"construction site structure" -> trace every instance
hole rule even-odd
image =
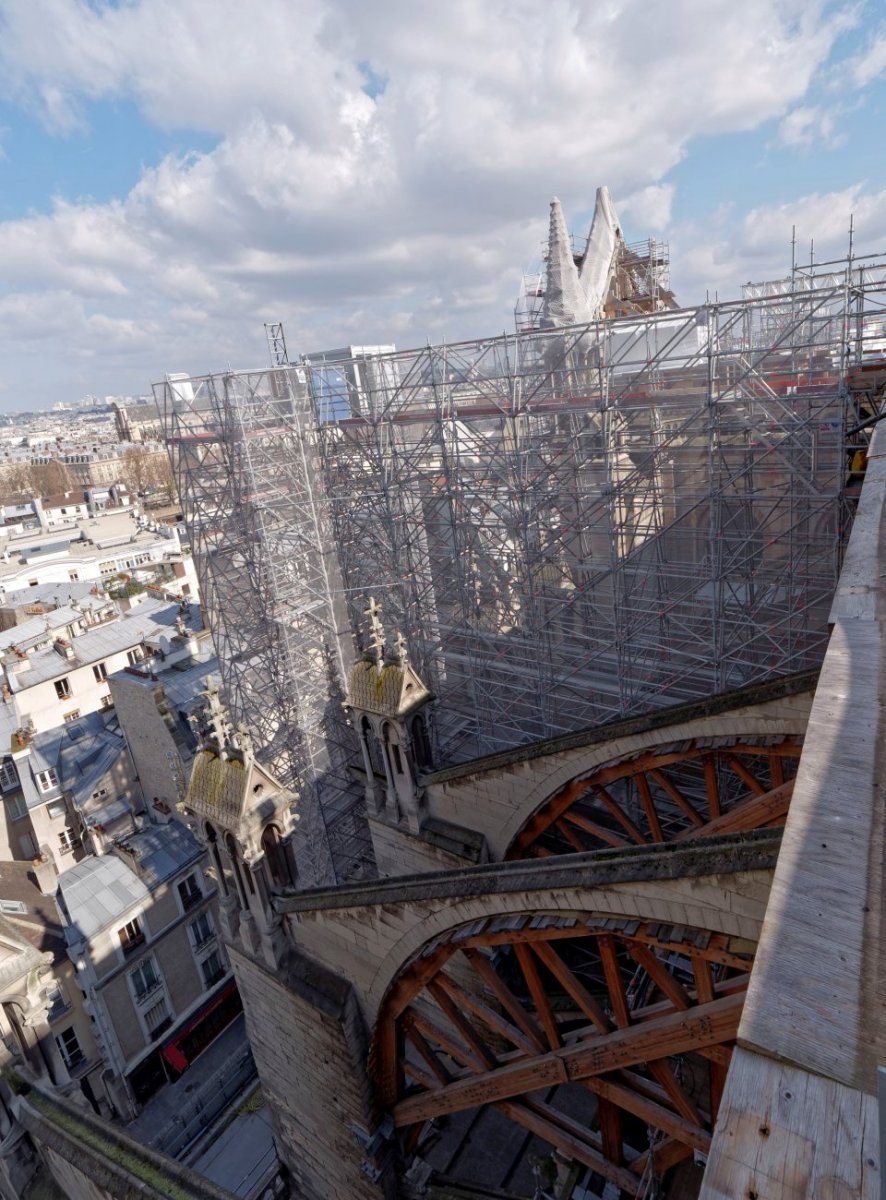
[[[664,253],[626,244],[608,193],[600,191],[590,234],[577,254],[554,201],[543,285],[514,334],[410,351],[357,345],[291,360],[280,325],[269,327],[270,369],[192,379],[173,375],[157,388],[224,685],[182,806],[229,885],[223,929],[281,1154],[307,1200],[608,1200],[875,1197],[878,1166],[875,1069],[886,1053],[878,996],[884,838],[882,793],[884,553],[880,544],[886,488],[878,422],[886,407],[886,258],[793,266],[785,280],[747,286],[740,300],[677,309],[664,275]]]
[[[536,323],[513,334],[404,351],[369,346],[309,355],[289,365],[280,327],[274,329],[275,367],[189,379],[171,376],[156,388],[227,696],[237,719],[251,728],[258,753],[300,797],[303,882],[343,879],[366,859],[358,740],[345,704],[353,663],[367,648],[366,606],[375,598],[389,633],[400,632],[413,668],[436,700],[424,716],[429,759],[438,768],[817,665],[828,639],[826,618],[851,520],[854,490],[848,455],[864,440],[851,432],[869,414],[848,382],[883,338],[884,262],[873,258],[810,266],[775,284],[748,287],[740,300],[677,309],[668,290],[651,288],[649,272],[626,269],[641,258],[625,242],[603,188],[585,250],[576,260],[559,205],[552,203],[545,295]]]

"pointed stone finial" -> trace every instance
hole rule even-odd
[[[384,664],[385,634],[380,618],[380,607],[372,596],[370,597],[368,606],[364,613],[369,617],[371,630],[370,647],[376,658],[377,670],[382,671]]]
[[[554,198],[551,203],[545,295],[543,319],[548,327],[559,328],[576,322],[584,317],[583,295],[573,254],[571,241],[559,200]]]
[[[398,631],[395,638],[394,645],[395,653],[401,665],[405,666],[408,662],[408,645],[402,631]]]
[[[208,739],[214,741],[219,753],[223,752],[227,741],[230,724],[220,697],[219,687],[211,680],[204,691],[203,719],[207,732]]]
[[[251,734],[247,726],[242,722],[237,725],[233,741],[237,749],[241,752],[246,763],[251,761],[253,751]]]

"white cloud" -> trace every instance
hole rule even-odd
[[[530,259],[543,234],[548,197],[556,191],[570,213],[588,209],[597,183],[609,183],[636,237],[668,226],[674,187],[661,181],[695,137],[742,130],[801,111],[811,81],[851,19],[849,8],[822,0],[674,0],[666,6],[631,0],[589,5],[581,0],[489,0],[418,6],[405,0],[264,0],[260,8],[231,0],[0,0],[0,96],[34,109],[55,131],[77,128],[94,100],[132,100],[155,124],[213,132],[220,140],[210,153],[168,158],[146,171],[127,196],[108,204],[57,202],[48,214],[0,223],[0,276],[17,295],[44,296],[56,301],[66,343],[92,357],[93,376],[56,374],[70,390],[142,390],[167,369],[210,369],[229,359],[245,365],[264,360],[261,321],[284,318],[291,350],[355,341],[461,336],[502,328],[512,308],[517,268]],[[364,91],[367,73],[383,83]]]
[[[811,193],[788,202],[754,207],[731,229],[724,218],[721,228],[688,226],[671,233],[672,275],[679,296],[697,296],[701,288],[728,287],[734,295],[736,282],[759,281],[783,277],[790,267],[792,235],[796,238],[796,261],[807,262],[813,249],[816,263],[845,257],[848,251],[850,219],[853,225],[855,247],[864,246],[878,250],[886,243],[886,190],[867,190],[861,182],[841,190],[824,193]]]
[[[833,111],[825,111],[817,107],[799,106],[787,114],[780,123],[778,131],[778,140],[782,146],[807,149],[817,144],[832,146],[837,144],[838,139],[835,133],[835,121]]]
[[[880,32],[877,36],[873,37],[864,51],[847,63],[849,76],[856,87],[862,88],[867,86],[886,71],[886,32]]]
[[[675,189],[671,184],[649,185],[624,198],[619,204],[619,216],[628,216],[637,228],[647,230],[651,233],[662,231],[670,222]]]

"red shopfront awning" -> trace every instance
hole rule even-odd
[[[173,1069],[180,1073],[188,1067],[189,1061],[181,1049],[181,1042],[192,1032],[214,1011],[236,992],[236,984],[232,979],[195,1014],[187,1024],[175,1033],[174,1037],[162,1048],[161,1054]]]

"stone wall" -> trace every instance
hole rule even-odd
[[[368,1042],[366,1028],[353,989],[325,967],[295,952],[276,976],[232,947],[230,953],[244,1005],[248,1032],[262,1085],[275,1121],[281,1155],[292,1172],[296,1194],[304,1200],[377,1200],[395,1195],[388,1148],[381,1138],[375,1154],[370,1144],[377,1123],[366,1068]]]

